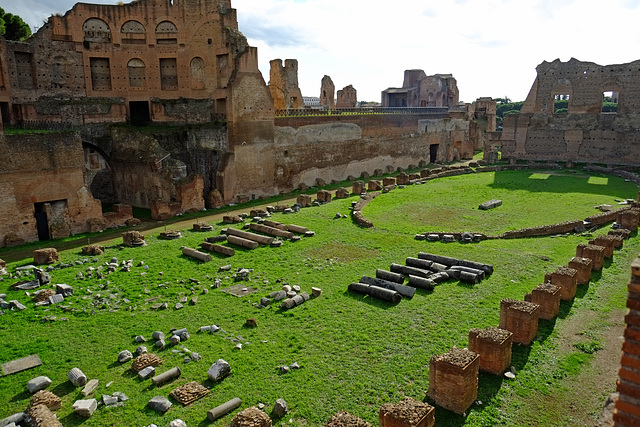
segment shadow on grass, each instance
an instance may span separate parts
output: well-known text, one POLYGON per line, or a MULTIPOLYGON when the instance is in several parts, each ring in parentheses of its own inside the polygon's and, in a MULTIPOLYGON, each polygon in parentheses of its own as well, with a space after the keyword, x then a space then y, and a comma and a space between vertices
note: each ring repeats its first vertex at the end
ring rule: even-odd
POLYGON ((392 308, 398 305, 402 300, 398 303, 394 303, 385 301, 372 297, 368 295, 364 295, 356 293, 346 290, 343 294, 351 299, 359 301, 367 304, 371 306, 383 309, 387 309, 392 308))
POLYGON ((51 390, 53 393, 59 397, 62 397, 67 395, 75 391, 76 391, 76 387, 69 381, 65 381, 57 386, 51 390))
POLYGON ((531 352, 531 346, 526 346, 513 343, 512 351, 512 355, 511 364, 517 371, 522 370, 527 363, 531 352))
POLYGON ((16 402, 24 400, 28 400, 31 396, 31 394, 27 391, 25 390, 15 395, 11 400, 11 402, 16 402))
POLYGON ((61 423, 65 426, 76 426, 81 425, 86 422, 87 419, 78 415, 74 412, 73 412, 68 415, 67 416, 60 419, 61 423))
POLYGON ((560 306, 557 318, 564 319, 568 317, 570 313, 571 309, 573 305, 574 299, 573 299, 569 301, 565 301, 561 300, 560 302, 560 306))

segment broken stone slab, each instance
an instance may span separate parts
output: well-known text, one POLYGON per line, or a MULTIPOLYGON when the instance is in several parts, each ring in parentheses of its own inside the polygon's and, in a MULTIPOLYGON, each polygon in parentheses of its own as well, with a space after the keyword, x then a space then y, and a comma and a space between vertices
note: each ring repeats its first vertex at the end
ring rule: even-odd
POLYGON ((166 397, 162 396, 155 396, 147 402, 147 406, 154 410, 155 410, 164 414, 166 412, 171 408, 172 404, 166 397))
POLYGON ((151 366, 149 366, 145 368, 138 372, 138 377, 142 380, 146 380, 152 377, 155 373, 155 367, 151 366))
POLYGON ((102 400, 103 404, 108 405, 106 406, 113 405, 114 405, 118 403, 118 398, 110 395, 107 395, 103 394, 102 396, 102 400))
POLYGON ((152 338, 156 340, 164 340, 165 338, 165 334, 161 331, 154 331, 152 334, 152 338))
POLYGON ((70 295, 73 295, 74 291, 73 287, 67 284, 56 284, 56 293, 59 294, 64 295, 62 296, 66 297, 70 295))
POLYGON ((18 310, 22 311, 26 309, 26 306, 16 300, 10 300, 9 302, 9 306, 18 310))
POLYGON ((288 411, 288 407, 286 401, 283 399, 277 399, 274 406, 273 412, 275 416, 281 417, 285 415, 288 411))
POLYGON ((207 372, 208 378, 213 381, 218 381, 224 378, 230 374, 231 370, 229 363, 222 359, 218 359, 209 369, 207 372))
POLYGON ((123 350, 118 354, 118 358, 117 359, 119 363, 123 363, 127 362, 132 359, 133 359, 133 354, 128 350, 123 350))
POLYGON ((20 412, 11 415, 1 420, 0 421, 0 427, 4 427, 7 426, 7 427, 12 424, 17 425, 21 424, 24 420, 26 415, 25 412, 20 412))
POLYGON ((177 420, 174 420, 169 423, 169 427, 187 427, 187 426, 186 422, 180 419, 175 419, 177 420))
POLYGON ((50 304, 55 304, 60 303, 64 301, 64 296, 61 294, 53 294, 55 295, 51 295, 48 299, 50 304))
POLYGON ((87 418, 91 417, 97 408, 97 399, 87 399, 85 400, 77 400, 73 405, 74 412, 80 416, 87 418))
POLYGON ((84 386, 87 382, 87 377, 79 368, 75 367, 69 371, 68 376, 69 381, 76 387, 84 386))
POLYGON ((27 387, 28 391, 32 394, 36 393, 37 391, 44 390, 52 384, 52 380, 48 377, 44 376, 39 376, 32 379, 27 383, 27 387))
POLYGON ((502 200, 496 199, 492 199, 480 205, 479 204, 479 209, 482 210, 487 210, 492 209, 498 207, 502 205, 502 200))
POLYGON ((32 355, 28 356, 22 358, 13 360, 2 364, 2 370, 4 375, 8 375, 19 372, 36 367, 42 365, 42 363, 37 354, 32 355))
POLYGON ((92 394, 97 388, 99 384, 99 380, 97 379, 90 379, 86 384, 82 390, 81 393, 84 397, 86 397, 92 394))

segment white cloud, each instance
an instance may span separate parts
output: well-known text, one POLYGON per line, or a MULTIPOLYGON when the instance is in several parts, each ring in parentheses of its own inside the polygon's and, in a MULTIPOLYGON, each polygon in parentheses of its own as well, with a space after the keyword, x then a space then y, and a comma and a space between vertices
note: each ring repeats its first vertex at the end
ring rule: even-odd
MULTIPOLYGON (((425 0, 398 0, 394 2, 373 0, 232 0, 232 6, 238 10, 239 28, 259 50, 260 66, 266 81, 269 79, 269 60, 295 58, 299 63, 299 82, 304 95, 317 96, 320 90, 320 81, 325 74, 330 75, 338 89, 351 84, 357 89, 359 100, 379 100, 381 91, 388 87, 401 86, 404 69, 421 68, 428 74, 451 73, 457 79, 462 101, 471 101, 481 96, 501 97, 506 95, 515 100, 524 100, 535 78, 535 67, 544 60, 551 61, 557 58, 566 61, 572 57, 601 64, 630 62, 640 57, 631 46, 637 46, 640 36, 636 29, 640 16, 638 0, 528 0, 441 1, 425 0)), ((53 12, 63 13, 74 5, 74 0, 0 0, 0 5, 8 11, 19 15, 32 25, 40 25, 53 12)), ((115 0, 102 0, 98 3, 115 4, 115 0)))

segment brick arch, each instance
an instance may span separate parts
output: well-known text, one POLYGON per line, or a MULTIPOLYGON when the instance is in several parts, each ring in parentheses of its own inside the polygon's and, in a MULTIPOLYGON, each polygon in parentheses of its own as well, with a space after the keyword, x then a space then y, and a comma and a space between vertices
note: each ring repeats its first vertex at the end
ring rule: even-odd
POLYGON ((75 192, 73 192, 73 186, 70 182, 63 178, 51 175, 43 177, 37 178, 32 181, 25 187, 19 190, 22 195, 21 202, 24 205, 53 200, 70 200, 75 196, 75 192))

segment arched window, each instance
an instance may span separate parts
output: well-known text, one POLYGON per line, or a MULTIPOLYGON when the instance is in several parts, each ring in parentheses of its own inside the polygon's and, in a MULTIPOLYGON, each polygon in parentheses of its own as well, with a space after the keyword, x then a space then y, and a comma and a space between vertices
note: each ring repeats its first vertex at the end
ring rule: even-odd
POLYGON ((174 23, 170 21, 161 21, 156 27, 156 44, 173 44, 177 43, 177 34, 178 30, 174 23))
POLYGON ((205 64, 203 59, 199 57, 194 57, 191 62, 191 87, 194 89, 205 89, 205 64))
POLYGON ((111 31, 109 26, 106 22, 101 19, 97 18, 90 18, 85 21, 83 25, 83 30, 85 34, 84 41, 86 42, 103 43, 111 41, 111 31))
POLYGON ((125 44, 146 44, 146 29, 139 21, 131 20, 124 23, 120 29, 122 36, 122 42, 125 44))
POLYGON ((146 87, 145 72, 145 64, 141 59, 134 58, 129 61, 127 65, 128 69, 129 81, 129 87, 146 87))

